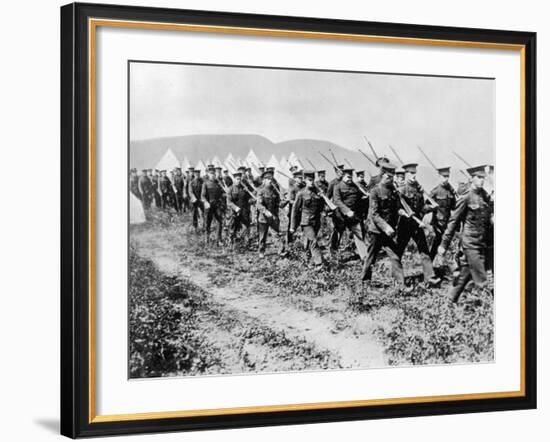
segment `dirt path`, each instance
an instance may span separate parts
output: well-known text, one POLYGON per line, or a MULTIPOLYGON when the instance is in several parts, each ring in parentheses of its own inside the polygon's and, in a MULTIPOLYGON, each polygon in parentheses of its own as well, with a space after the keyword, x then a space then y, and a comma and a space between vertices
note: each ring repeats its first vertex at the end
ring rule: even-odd
POLYGON ((266 295, 269 291, 269 287, 259 291, 245 289, 257 285, 258 281, 241 274, 238 279, 227 281, 221 288, 211 276, 221 266, 211 259, 187 255, 180 258, 181 249, 178 245, 178 239, 175 235, 171 238, 166 232, 161 236, 143 229, 131 236, 137 247, 137 252, 144 257, 153 260, 163 273, 184 278, 201 288, 211 296, 213 301, 231 311, 234 315, 254 318, 264 325, 291 338, 299 338, 311 343, 318 349, 328 351, 337 358, 342 368, 363 368, 387 366, 387 360, 382 347, 373 335, 368 326, 363 328, 362 333, 357 333, 357 328, 347 327, 342 330, 329 316, 321 316, 314 311, 304 311, 284 303, 272 296, 266 295))

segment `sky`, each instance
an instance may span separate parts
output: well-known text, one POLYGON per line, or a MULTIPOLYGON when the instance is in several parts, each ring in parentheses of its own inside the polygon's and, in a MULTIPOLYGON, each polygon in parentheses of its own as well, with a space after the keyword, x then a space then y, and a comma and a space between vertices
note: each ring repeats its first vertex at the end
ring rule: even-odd
POLYGON ((130 70, 130 139, 135 140, 193 134, 256 134, 264 136, 274 142, 305 138, 328 140, 349 149, 365 147, 363 136, 368 137, 376 147, 390 144, 398 150, 405 161, 418 159, 417 145, 423 147, 437 164, 446 164, 453 149, 475 162, 493 163, 495 105, 494 80, 483 79, 411 76, 387 74, 327 72, 303 70, 148 63, 132 62, 130 70))

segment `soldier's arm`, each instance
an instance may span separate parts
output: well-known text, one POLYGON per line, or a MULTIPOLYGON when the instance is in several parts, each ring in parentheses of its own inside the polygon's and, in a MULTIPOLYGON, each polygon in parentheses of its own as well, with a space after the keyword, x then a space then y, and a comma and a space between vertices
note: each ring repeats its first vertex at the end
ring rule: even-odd
POLYGON ((458 199, 456 209, 452 213, 450 218, 446 229, 443 235, 440 247, 445 250, 447 249, 456 231, 459 227, 466 213, 467 205, 469 196, 466 194, 458 199))
POLYGON ((382 231, 386 233, 394 230, 384 219, 381 215, 379 211, 379 197, 377 191, 376 193, 376 188, 372 188, 374 189, 370 192, 369 205, 369 212, 375 225, 382 231))
POLYGON ((206 182, 203 182, 201 188, 199 198, 199 200, 207 201, 208 199, 207 200, 206 182))
POLYGON ((138 180, 138 190, 141 195, 143 195, 144 194, 141 180, 138 180))
POLYGON ((349 208, 343 203, 341 193, 340 186, 335 186, 334 191, 334 202, 336 205, 342 212, 343 213, 347 215, 348 213, 352 212, 350 208, 349 208))

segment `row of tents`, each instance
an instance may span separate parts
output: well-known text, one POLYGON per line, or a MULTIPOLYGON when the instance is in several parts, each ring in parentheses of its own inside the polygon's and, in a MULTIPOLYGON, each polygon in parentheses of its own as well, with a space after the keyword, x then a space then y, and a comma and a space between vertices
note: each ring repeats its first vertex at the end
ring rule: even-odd
POLYGON ((305 169, 304 164, 293 151, 288 157, 282 156, 279 160, 273 153, 267 163, 262 162, 251 148, 245 158, 236 157, 229 153, 223 160, 216 156, 202 160, 193 165, 186 157, 179 159, 169 147, 166 152, 159 161, 155 168, 159 170, 172 170, 176 167, 180 167, 184 171, 192 166, 204 172, 209 164, 226 169, 232 174, 241 166, 250 167, 254 174, 258 174, 260 166, 269 167, 274 167, 276 171, 276 179, 282 182, 284 175, 282 174, 290 175, 290 169, 293 165, 301 169, 305 169))

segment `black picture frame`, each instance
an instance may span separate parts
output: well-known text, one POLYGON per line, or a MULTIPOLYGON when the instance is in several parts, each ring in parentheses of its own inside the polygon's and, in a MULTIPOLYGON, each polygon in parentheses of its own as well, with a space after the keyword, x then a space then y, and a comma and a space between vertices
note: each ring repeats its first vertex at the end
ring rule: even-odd
POLYGON ((276 29, 322 33, 335 33, 520 45, 524 46, 524 125, 525 165, 524 176, 525 244, 537 245, 536 222, 536 33, 524 32, 340 20, 157 8, 74 3, 61 7, 61 293, 61 434, 72 438, 124 434, 229 428, 433 415, 536 408, 536 246, 526 246, 524 260, 525 321, 524 364, 524 396, 429 402, 424 402, 327 409, 266 412, 227 415, 91 422, 90 417, 89 335, 90 331, 89 291, 90 245, 88 233, 90 224, 89 201, 91 196, 88 176, 90 161, 88 149, 89 131, 88 65, 89 59, 88 18, 95 18, 170 23, 181 23, 263 29, 276 29))

